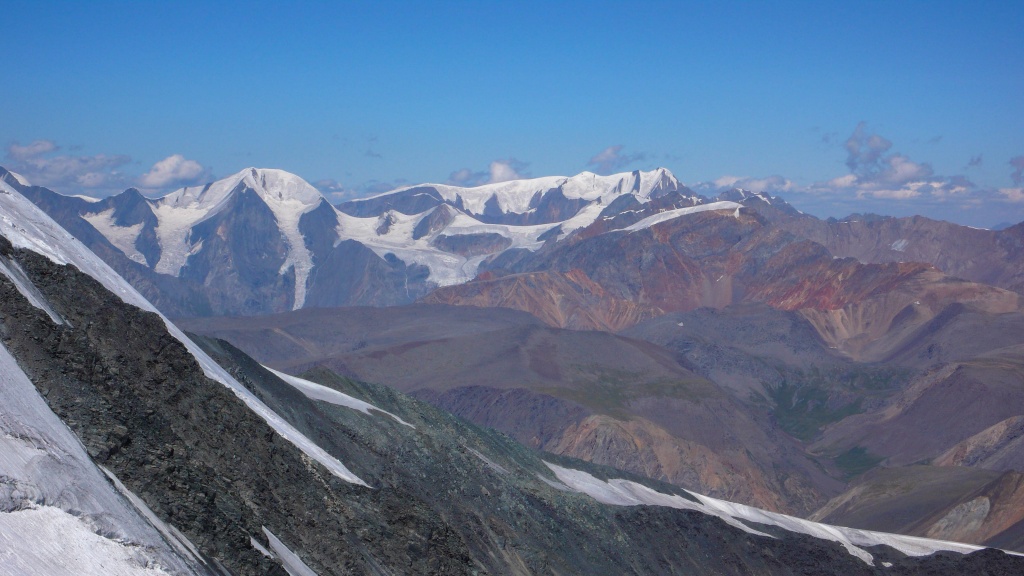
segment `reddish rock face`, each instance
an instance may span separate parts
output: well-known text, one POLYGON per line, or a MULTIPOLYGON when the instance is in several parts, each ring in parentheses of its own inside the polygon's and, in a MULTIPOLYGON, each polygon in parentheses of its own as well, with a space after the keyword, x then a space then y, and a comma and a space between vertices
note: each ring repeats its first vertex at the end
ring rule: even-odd
POLYGON ((866 264, 851 258, 836 258, 823 245, 796 237, 754 212, 725 210, 685 215, 638 231, 608 230, 610 221, 602 220, 561 243, 541 250, 504 267, 495 266, 470 283, 443 288, 427 296, 427 302, 488 307, 507 307, 532 313, 554 327, 619 331, 661 313, 693 310, 705 306, 718 308, 744 302, 764 303, 781 310, 804 311, 827 342, 856 356, 864 346, 882 337, 898 318, 905 320, 903 329, 926 322, 951 303, 964 303, 992 313, 1020 309, 1019 295, 984 285, 950 278, 929 264, 909 262, 866 264))
POLYGON ((510 308, 529 312, 551 326, 576 329, 595 329, 613 332, 665 313, 657 307, 637 303, 614 296, 578 269, 565 272, 534 272, 497 277, 490 272, 469 284, 444 288, 435 291, 422 300, 427 303, 510 308))

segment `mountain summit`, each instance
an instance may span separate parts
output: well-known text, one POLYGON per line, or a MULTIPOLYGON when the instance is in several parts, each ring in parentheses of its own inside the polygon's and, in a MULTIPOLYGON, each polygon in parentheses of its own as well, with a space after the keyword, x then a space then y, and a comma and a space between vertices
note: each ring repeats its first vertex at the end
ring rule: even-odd
POLYGON ((603 176, 586 171, 572 177, 556 176, 514 180, 471 187, 462 187, 445 184, 422 184, 405 187, 364 199, 351 200, 338 206, 340 210, 354 216, 370 216, 388 210, 395 210, 404 214, 416 214, 443 203, 451 206, 485 223, 524 225, 549 224, 580 216, 596 217, 603 208, 622 196, 631 196, 641 203, 675 192, 685 191, 692 196, 671 172, 663 167, 648 172, 636 171, 603 176))

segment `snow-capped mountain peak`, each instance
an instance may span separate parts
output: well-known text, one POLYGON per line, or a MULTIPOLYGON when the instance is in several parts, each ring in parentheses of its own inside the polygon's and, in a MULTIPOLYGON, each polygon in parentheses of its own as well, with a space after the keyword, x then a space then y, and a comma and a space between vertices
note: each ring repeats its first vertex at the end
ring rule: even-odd
POLYGON ((590 172, 584 172, 573 177, 567 179, 564 188, 566 197, 571 198, 576 197, 591 200, 600 198, 605 199, 612 198, 625 194, 633 194, 640 202, 645 202, 651 198, 682 187, 677 178, 666 168, 658 168, 651 171, 636 171, 603 176, 590 172))
POLYGON ((200 186, 185 187, 172 192, 156 201, 160 204, 208 211, 217 207, 238 190, 249 189, 255 192, 266 201, 293 202, 299 205, 314 207, 325 199, 318 190, 300 177, 285 171, 276 169, 259 169, 250 167, 217 181, 200 186))
POLYGON ((12 171, 0 168, 0 181, 7 181, 18 184, 22 186, 31 186, 31 183, 24 177, 12 171))
POLYGON ((773 197, 765 192, 756 192, 741 188, 733 188, 733 189, 725 191, 719 194, 718 199, 726 201, 743 202, 743 201, 754 198, 761 200, 768 204, 772 203, 773 197))
POLYGON ((470 187, 463 187, 446 184, 423 184, 408 186, 366 198, 351 201, 339 206, 342 211, 355 216, 377 215, 390 207, 407 214, 421 213, 426 207, 425 202, 446 203, 466 213, 493 223, 506 223, 510 219, 519 224, 543 224, 564 220, 582 211, 590 204, 606 205, 622 195, 632 195, 641 203, 674 191, 680 190, 684 187, 668 169, 659 168, 654 170, 626 172, 604 176, 586 171, 571 177, 558 176, 513 180, 470 187))
POLYGON ((156 232, 163 253, 155 268, 157 272, 178 276, 189 257, 201 243, 192 241, 191 232, 196 225, 216 215, 233 200, 236 194, 252 191, 263 201, 273 214, 281 234, 287 240, 288 252, 280 273, 292 267, 295 273, 294 309, 304 304, 306 283, 312 264, 312 258, 299 229, 300 218, 326 201, 320 192, 300 177, 282 170, 247 168, 237 173, 204 186, 186 187, 173 192, 155 201, 154 212, 159 222, 156 232))

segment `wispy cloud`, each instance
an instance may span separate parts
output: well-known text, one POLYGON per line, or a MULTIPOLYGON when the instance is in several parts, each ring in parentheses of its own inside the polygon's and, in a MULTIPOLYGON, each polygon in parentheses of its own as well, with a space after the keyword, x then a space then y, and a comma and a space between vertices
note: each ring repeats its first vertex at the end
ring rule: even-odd
POLYGON ((608 147, 591 157, 586 165, 593 168, 596 173, 603 174, 609 174, 622 170, 630 165, 647 159, 648 155, 643 152, 638 152, 630 154, 623 153, 624 145, 614 145, 608 147))
POLYGON ((399 178, 394 180, 386 181, 372 180, 356 186, 349 187, 334 179, 323 179, 315 181, 311 184, 333 202, 337 203, 356 198, 364 197, 390 191, 408 184, 406 179, 399 178))
POLYGON ((195 184, 205 181, 210 177, 210 171, 196 161, 187 159, 182 154, 174 154, 155 163, 150 170, 139 177, 138 182, 141 187, 148 189, 162 189, 173 186, 181 186, 195 184))
POLYGON ((1024 155, 1022 155, 1011 158, 1009 162, 1010 166, 1014 168, 1013 172, 1011 174, 1011 178, 1015 184, 1020 184, 1024 183, 1024 155))
POLYGON ((40 139, 25 145, 14 143, 8 146, 6 153, 9 168, 25 177, 34 184, 68 192, 77 192, 81 191, 107 193, 120 190, 131 181, 119 169, 132 161, 128 155, 111 155, 101 154, 89 156, 65 154, 57 154, 62 149, 52 140, 40 139))
POLYGON ((1003 196, 1006 201, 1014 203, 1024 203, 1024 187, 1020 186, 1024 183, 1024 155, 1012 157, 1009 161, 1010 166, 1014 169, 1010 176, 1016 187, 1004 188, 1000 188, 998 192, 1003 196))
POLYGON ((908 200, 924 196, 940 199, 944 199, 967 194, 979 187, 963 176, 936 176, 931 164, 914 161, 904 154, 891 151, 893 145, 890 140, 879 134, 869 131, 865 122, 860 122, 843 144, 847 154, 846 163, 849 173, 808 187, 808 191, 821 194, 839 194, 852 195, 858 198, 872 198, 896 200, 908 200))
POLYGON ((1018 187, 1014 188, 1000 188, 999 193, 1004 197, 1006 201, 1014 203, 1024 203, 1024 187, 1018 187))
POLYGON ((976 168, 982 166, 983 162, 983 155, 979 154, 975 156, 972 156, 967 164, 967 168, 976 168))
MULTIPOLYGON (((1024 181, 1024 155, 1009 160, 1014 171, 1011 177, 1018 187, 998 189, 978 185, 964 175, 937 175, 929 163, 915 161, 894 149, 893 142, 884 136, 870 130, 865 122, 860 122, 841 144, 848 172, 830 179, 805 185, 799 185, 780 175, 760 177, 723 176, 713 181, 698 183, 691 187, 705 193, 715 193, 732 188, 742 188, 758 192, 800 194, 813 204, 840 206, 862 210, 866 202, 879 208, 897 202, 905 206, 914 205, 970 207, 994 199, 1012 202, 1024 202, 1024 188, 1019 187, 1024 181)), ((981 154, 971 158, 968 167, 976 167, 982 164, 981 154)), ((830 136, 825 140, 835 142, 839 140, 830 136)))
POLYGON ((739 188, 758 193, 762 192, 775 193, 792 191, 797 187, 791 180, 779 175, 774 175, 761 178, 732 176, 727 174, 711 182, 698 183, 694 185, 694 189, 715 191, 739 188))
POLYGON ((492 161, 486 170, 479 170, 475 171, 468 168, 464 168, 453 172, 449 175, 448 183, 457 186, 470 187, 525 178, 530 177, 526 170, 530 164, 514 158, 507 159, 500 159, 492 161))

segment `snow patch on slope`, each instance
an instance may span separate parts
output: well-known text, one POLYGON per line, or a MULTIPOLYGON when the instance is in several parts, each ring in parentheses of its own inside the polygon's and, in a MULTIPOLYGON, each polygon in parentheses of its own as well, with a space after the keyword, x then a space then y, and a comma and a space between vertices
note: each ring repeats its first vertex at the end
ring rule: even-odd
POLYGON ((99 536, 86 521, 58 508, 50 506, 39 506, 0 514, 0 573, 12 575, 59 576, 101 575, 108 576, 160 576, 170 574, 158 564, 153 564, 138 547, 99 536))
MULTIPOLYGON (((583 493, 604 504, 620 506, 653 505, 711 513, 699 504, 681 496, 665 494, 638 483, 622 479, 601 480, 586 472, 562 467, 546 462, 545 463, 563 484, 574 491, 583 493)), ((769 535, 751 528, 729 516, 712 513, 730 525, 751 534, 769 537, 769 535)))
POLYGON ((388 415, 399 423, 414 429, 415 427, 394 414, 361 400, 355 398, 334 389, 263 366, 266 369, 284 381, 297 389, 310 399, 322 401, 356 410, 371 416, 371 410, 388 415))
POLYGON ((343 480, 364 486, 368 485, 346 468, 342 463, 296 429, 256 397, 189 339, 172 323, 110 267, 27 199, 0 181, 0 232, 17 247, 29 249, 47 257, 58 264, 71 264, 84 273, 91 276, 124 301, 147 311, 158 314, 164 322, 170 334, 180 341, 198 361, 206 376, 226 386, 281 436, 343 480))
POLYGON ((871 565, 874 557, 862 548, 878 545, 890 546, 909 556, 924 556, 940 551, 950 551, 965 554, 983 549, 982 547, 960 543, 826 525, 782 514, 769 512, 752 507, 716 499, 686 491, 699 500, 699 504, 678 496, 659 493, 640 484, 619 479, 613 479, 605 482, 583 471, 564 468, 545 462, 554 472, 560 481, 574 490, 586 494, 603 503, 624 506, 646 504, 695 510, 716 516, 733 525, 753 534, 767 535, 745 526, 742 522, 748 522, 774 526, 790 531, 836 542, 845 547, 850 554, 871 565))
POLYGON ((56 325, 70 325, 67 321, 54 311, 45 297, 31 281, 16 261, 9 261, 0 255, 0 273, 9 279, 23 296, 35 307, 45 312, 56 325))
POLYGON ((561 237, 594 223, 605 206, 595 203, 585 207, 572 217, 561 223, 521 226, 484 223, 465 213, 457 212, 451 223, 443 229, 417 239, 412 238, 415 228, 424 219, 430 216, 432 211, 414 215, 407 215, 396 212, 391 212, 391 225, 382 233, 377 233, 380 217, 355 217, 338 211, 338 240, 353 239, 365 245, 381 258, 390 253, 406 263, 426 266, 430 271, 429 279, 442 287, 467 282, 476 276, 479 266, 490 254, 467 257, 438 249, 432 243, 440 235, 455 236, 471 234, 497 234, 512 241, 508 249, 517 248, 536 251, 545 244, 538 238, 555 227, 561 226, 561 237))
POLYGON ((738 211, 743 205, 730 201, 721 201, 712 203, 669 210, 647 217, 623 229, 626 231, 632 232, 649 228, 657 224, 687 215, 706 211, 725 210, 731 210, 736 209, 738 218, 738 211))
POLYGON ((465 282, 475 277, 479 265, 488 255, 468 257, 440 250, 431 243, 441 234, 452 236, 471 234, 494 233, 511 240, 510 248, 538 249, 544 244, 536 239, 551 228, 552 224, 531 226, 512 226, 483 223, 464 213, 458 213, 450 224, 442 230, 417 239, 413 238, 415 227, 425 218, 430 217, 431 211, 415 215, 405 215, 394 211, 391 224, 385 232, 378 234, 379 217, 361 218, 338 212, 339 225, 338 230, 339 239, 353 239, 365 245, 381 258, 391 253, 409 265, 414 264, 426 266, 430 271, 430 280, 442 286, 465 282))
POLYGON ((202 559, 201 554, 192 542, 183 534, 171 525, 164 522, 156 516, 144 501, 126 487, 112 472, 101 466, 100 468, 114 486, 135 508, 149 523, 161 533, 166 541, 178 551, 182 556, 194 559, 196 561, 205 563, 202 559))
POLYGON ((274 554, 281 562, 289 576, 319 576, 307 565, 279 539, 267 528, 263 527, 262 529, 268 540, 269 545, 274 554))
POLYGON ((141 222, 131 226, 117 226, 114 221, 114 207, 102 212, 82 214, 82 218, 88 222, 110 242, 132 260, 142 264, 146 264, 146 258, 135 246, 137 240, 142 231, 143 226, 141 222))

